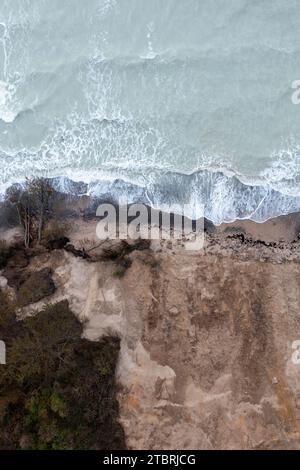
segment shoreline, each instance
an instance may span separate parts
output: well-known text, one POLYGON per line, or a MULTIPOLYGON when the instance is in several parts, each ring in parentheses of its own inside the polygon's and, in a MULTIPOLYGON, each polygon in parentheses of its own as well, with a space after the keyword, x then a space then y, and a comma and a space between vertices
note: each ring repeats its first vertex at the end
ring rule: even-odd
MULTIPOLYGON (((204 232, 215 232, 218 236, 231 233, 236 235, 241 234, 244 238, 244 243, 248 239, 254 242, 258 240, 268 243, 273 243, 283 242, 290 243, 297 239, 300 232, 300 211, 269 218, 264 221, 256 221, 246 218, 238 218, 233 221, 225 222, 219 224, 215 224, 210 220, 204 217, 204 232)), ((55 208, 53 213, 59 220, 83 218, 83 220, 87 220, 94 219, 98 221, 101 220, 95 215, 98 205, 106 203, 112 204, 116 210, 118 220, 119 204, 109 193, 100 197, 94 197, 85 193, 86 186, 83 182, 68 181, 68 192, 58 191, 55 187, 54 180, 42 178, 46 181, 54 188, 54 195, 52 203, 55 208)), ((12 206, 4 201, 0 201, 0 237, 9 227, 12 231, 18 224, 18 220, 12 206)), ((168 216, 171 213, 160 209, 153 209, 168 216)), ((145 203, 150 218, 150 212, 153 208, 145 203)), ((129 203, 128 207, 133 204, 142 202, 138 201, 133 203, 129 203)), ((17 184, 11 187, 21 187, 17 184)), ((188 219, 194 224, 195 220, 188 219)))
MULTIPOLYGON (((151 183, 145 179, 142 184, 129 181, 121 177, 93 179, 86 181, 79 179, 72 179, 67 176, 40 177, 51 185, 58 194, 78 198, 88 198, 92 201, 106 201, 118 204, 128 201, 128 204, 138 203, 147 205, 163 212, 176 212, 177 207, 184 207, 185 215, 191 219, 204 216, 217 226, 226 223, 249 220, 259 223, 263 223, 274 218, 300 212, 300 196, 294 196, 282 193, 267 184, 263 185, 247 184, 241 181, 237 175, 233 174, 229 176, 221 171, 200 170, 187 175, 169 171, 156 176, 155 183, 151 183)), ((22 187, 26 182, 10 184, 2 194, 2 202, 7 191, 13 187, 22 187)))
MULTIPOLYGON (((214 240, 214 244, 231 242, 235 239, 240 241, 243 246, 252 245, 258 242, 265 244, 285 244, 287 248, 293 243, 295 244, 300 234, 300 212, 296 212, 271 218, 263 222, 258 222, 247 219, 237 219, 231 222, 224 222, 217 225, 204 217, 204 232, 214 240)), ((117 221, 119 207, 114 200, 107 198, 94 198, 84 194, 78 195, 59 192, 55 190, 55 205, 59 220, 63 222, 74 220, 76 225, 78 220, 82 220, 84 226, 86 222, 94 220, 94 230, 100 218, 95 216, 98 205, 105 203, 111 203, 115 207, 117 214, 117 221)), ((18 221, 13 209, 2 201, 0 204, 0 239, 6 239, 10 242, 18 232, 18 221)), ((168 216, 170 214, 163 211, 158 211, 168 216)), ((148 214, 150 214, 151 208, 147 206, 148 214)), ((92 235, 88 229, 89 236, 92 235)))

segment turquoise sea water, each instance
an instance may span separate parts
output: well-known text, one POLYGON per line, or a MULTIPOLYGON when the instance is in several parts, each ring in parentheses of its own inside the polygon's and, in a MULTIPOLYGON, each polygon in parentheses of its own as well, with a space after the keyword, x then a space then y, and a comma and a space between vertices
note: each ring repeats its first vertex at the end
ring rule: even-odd
POLYGON ((2 191, 10 184, 36 174, 57 177, 56 182, 67 190, 65 177, 88 182, 88 191, 93 194, 109 193, 127 195, 132 200, 142 199, 157 207, 166 207, 171 204, 189 203, 191 216, 199 215, 201 204, 205 205, 205 215, 215 222, 247 217, 260 221, 275 215, 300 210, 300 106, 292 103, 292 82, 300 78, 300 3, 295 0, 55 0, 0 0, 0 187, 2 191))

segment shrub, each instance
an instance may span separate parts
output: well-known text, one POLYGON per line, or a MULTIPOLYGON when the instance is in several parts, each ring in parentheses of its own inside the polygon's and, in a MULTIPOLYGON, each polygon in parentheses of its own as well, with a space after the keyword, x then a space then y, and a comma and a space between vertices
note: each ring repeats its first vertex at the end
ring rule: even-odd
POLYGON ((4 268, 9 257, 10 251, 10 250, 5 240, 0 240, 0 269, 4 268))
POLYGON ((82 325, 70 310, 67 300, 53 305, 48 305, 35 316, 27 318, 22 322, 15 322, 14 326, 3 330, 7 348, 7 363, 0 376, 0 449, 125 449, 125 443, 123 430, 118 421, 118 404, 116 398, 115 369, 119 351, 119 340, 115 338, 104 338, 98 342, 91 342, 82 338, 82 325))
POLYGON ((121 278, 125 275, 126 271, 126 268, 122 267, 119 268, 113 272, 113 277, 120 278, 121 278))
POLYGON ((32 273, 27 275, 26 279, 21 284, 18 290, 17 297, 18 301, 18 305, 21 307, 33 303, 37 302, 42 299, 53 294, 55 290, 55 286, 51 276, 51 271, 48 267, 43 269, 32 273))
POLYGON ((67 223, 63 223, 56 220, 52 220, 43 231, 42 237, 43 243, 47 245, 48 244, 56 240, 66 237, 70 229, 70 225, 67 223))
MULTIPOLYGON (((16 321, 15 312, 16 305, 10 294, 7 293, 0 290, 0 332, 16 321)), ((3 339, 2 336, 0 339, 3 339)))

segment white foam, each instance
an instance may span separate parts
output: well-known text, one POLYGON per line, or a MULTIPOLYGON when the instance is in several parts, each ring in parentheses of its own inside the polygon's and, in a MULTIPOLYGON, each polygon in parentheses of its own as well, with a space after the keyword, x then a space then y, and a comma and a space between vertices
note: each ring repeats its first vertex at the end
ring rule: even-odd
POLYGON ((102 16, 104 16, 112 10, 116 5, 116 0, 99 0, 98 9, 97 7, 98 13, 102 16))
POLYGON ((290 196, 300 196, 300 144, 294 143, 290 146, 273 153, 271 157, 272 161, 271 165, 261 173, 261 176, 265 181, 269 185, 274 189, 290 196))
MULTIPOLYGON (((38 148, 29 148, 20 149, 18 140, 14 149, 8 149, 5 144, 0 155, 2 167, 0 183, 4 189, 11 183, 32 175, 57 176, 66 176, 75 181, 83 181, 89 184, 88 192, 92 194, 113 188, 113 182, 117 179, 137 185, 136 194, 132 189, 132 198, 138 197, 143 188, 149 197, 149 203, 163 208, 170 203, 163 200, 184 181, 193 182, 191 188, 187 183, 185 189, 193 217, 203 201, 208 207, 208 216, 216 222, 245 217, 261 220, 275 214, 297 209, 300 192, 300 145, 294 144, 273 154, 269 167, 255 176, 240 174, 230 155, 226 158, 219 155, 200 155, 197 163, 186 164, 189 145, 184 148, 176 139, 172 143, 163 128, 140 115, 130 116, 130 109, 123 105, 122 97, 125 82, 117 69, 104 61, 103 45, 109 35, 104 29, 90 39, 95 42, 95 55, 89 58, 87 67, 82 66, 78 79, 81 83, 89 115, 74 113, 54 122, 47 130, 47 135, 38 148), (168 177, 162 178, 167 172, 178 173, 178 179, 172 176, 173 186, 168 186, 169 192, 162 187, 168 185, 168 177), (192 176, 199 171, 206 171, 210 174, 206 181, 192 176), (232 183, 236 178, 250 189, 232 183), (275 196, 271 190, 279 191, 275 196), (183 177, 191 175, 188 180, 183 177), (252 185, 258 186, 253 190, 252 185)), ((20 11, 19 16, 24 17, 22 34, 17 43, 11 44, 7 27, 2 23, 4 36, 0 39, 5 47, 5 63, 3 79, 0 83, 0 119, 7 123, 12 123, 16 116, 15 92, 7 75, 7 69, 13 69, 14 65, 8 65, 9 51, 15 49, 22 65, 19 70, 21 77, 25 77, 28 50, 27 29, 33 28, 32 9, 28 10, 27 16, 20 11)), ((163 57, 159 36, 159 23, 157 19, 157 33, 154 21, 146 23, 144 58, 150 61, 156 57, 163 57)), ((121 4, 115 0, 97 0, 97 15, 105 17, 121 4)), ((179 56, 174 53, 174 61, 179 56)))
POLYGON ((16 113, 11 109, 11 104, 12 98, 11 87, 5 82, 0 80, 0 119, 7 123, 12 123, 16 117, 16 113))

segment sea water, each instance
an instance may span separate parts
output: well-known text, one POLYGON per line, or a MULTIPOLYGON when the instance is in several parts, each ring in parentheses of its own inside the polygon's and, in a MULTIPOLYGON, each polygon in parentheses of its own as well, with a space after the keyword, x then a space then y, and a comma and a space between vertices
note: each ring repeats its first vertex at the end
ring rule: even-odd
POLYGON ((87 182, 87 192, 93 195, 108 194, 166 209, 175 204, 189 204, 189 216, 198 217, 204 206, 206 216, 216 223, 247 217, 259 221, 278 215, 300 210, 300 107, 293 99, 293 83, 300 78, 300 3, 296 0, 54 0, 0 0, 0 188, 2 192, 11 184, 36 175, 55 177, 56 184, 67 191, 69 179, 87 182))

